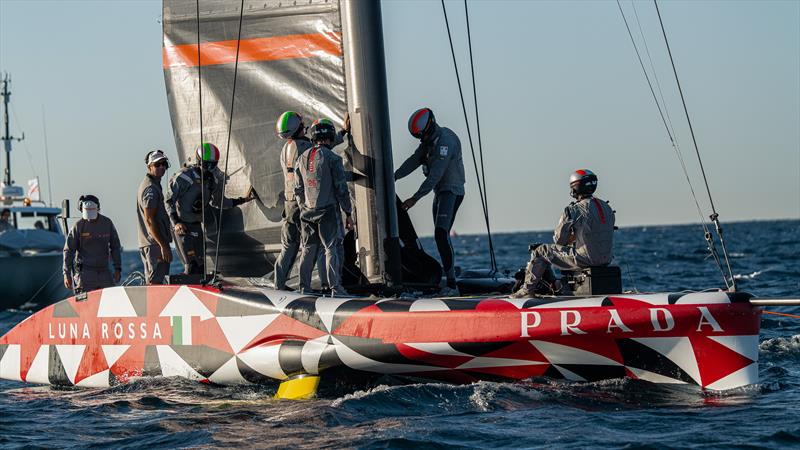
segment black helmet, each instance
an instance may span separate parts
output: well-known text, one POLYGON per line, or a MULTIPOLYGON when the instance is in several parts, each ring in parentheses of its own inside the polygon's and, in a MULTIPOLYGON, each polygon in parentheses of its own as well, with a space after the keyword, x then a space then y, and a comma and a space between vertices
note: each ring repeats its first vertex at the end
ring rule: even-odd
POLYGON ((325 118, 316 120, 309 129, 310 137, 313 142, 317 142, 325 140, 334 140, 336 135, 336 130, 332 120, 325 118))
POLYGON ((90 202, 94 203, 99 209, 100 205, 99 198, 94 195, 90 194, 85 194, 87 195, 82 195, 79 199, 78 203, 78 207, 79 211, 82 211, 83 209, 84 204, 90 202))
POLYGON ((409 131, 415 138, 422 139, 435 124, 435 118, 433 112, 430 108, 421 108, 413 113, 410 117, 408 125, 409 131))
POLYGON ((570 177, 570 195, 574 198, 579 199, 590 196, 594 193, 597 187, 598 179, 596 175, 591 171, 587 169, 579 169, 572 173, 570 177))

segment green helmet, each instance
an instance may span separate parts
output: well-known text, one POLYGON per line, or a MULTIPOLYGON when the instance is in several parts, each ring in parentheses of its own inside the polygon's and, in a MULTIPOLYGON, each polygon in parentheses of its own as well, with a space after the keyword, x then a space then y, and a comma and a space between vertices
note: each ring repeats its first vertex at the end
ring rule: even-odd
POLYGON ((276 132, 281 138, 286 139, 292 138, 303 125, 301 116, 297 113, 293 111, 285 111, 279 118, 276 123, 276 132))

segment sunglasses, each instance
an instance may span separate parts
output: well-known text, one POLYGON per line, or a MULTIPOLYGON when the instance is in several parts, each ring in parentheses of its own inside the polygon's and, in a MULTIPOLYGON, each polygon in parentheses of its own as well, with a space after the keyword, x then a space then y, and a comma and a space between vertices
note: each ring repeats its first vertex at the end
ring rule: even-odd
POLYGON ((169 163, 165 161, 160 161, 153 164, 156 167, 169 167, 169 163))

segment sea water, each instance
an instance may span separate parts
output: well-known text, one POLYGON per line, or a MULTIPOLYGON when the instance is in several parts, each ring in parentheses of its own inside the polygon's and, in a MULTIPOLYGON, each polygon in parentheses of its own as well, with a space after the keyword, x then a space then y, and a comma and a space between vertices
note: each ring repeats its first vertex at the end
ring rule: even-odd
MULTIPOLYGON (((762 324, 759 385, 721 393, 705 393, 693 388, 658 385, 627 379, 585 383, 538 379, 514 383, 482 382, 460 386, 437 383, 404 385, 388 379, 366 390, 330 383, 319 398, 307 401, 274 401, 275 386, 217 387, 181 379, 146 379, 106 389, 54 388, 0 380, 0 447, 107 447, 111 448, 174 447, 238 447, 487 448, 510 447, 577 448, 755 448, 800 447, 800 319, 765 314, 762 324)), ((624 288, 646 292, 712 288, 722 286, 722 275, 709 257, 699 225, 622 228, 616 233, 616 263, 622 268, 624 288)), ((730 223, 724 228, 739 289, 764 297, 800 296, 800 220, 730 223)), ((528 243, 550 241, 550 233, 512 233, 493 236, 499 266, 512 272, 526 263, 528 243)), ((486 238, 478 236, 458 236, 453 238, 457 264, 469 269, 488 267, 486 238)), ((4 333, 31 313, 13 310, 0 312, 0 333, 4 333)), ((126 272, 141 268, 135 252, 125 252, 126 272)), ((766 309, 800 316, 800 307, 766 309)), ((434 241, 424 238, 425 248, 436 256, 434 241)))

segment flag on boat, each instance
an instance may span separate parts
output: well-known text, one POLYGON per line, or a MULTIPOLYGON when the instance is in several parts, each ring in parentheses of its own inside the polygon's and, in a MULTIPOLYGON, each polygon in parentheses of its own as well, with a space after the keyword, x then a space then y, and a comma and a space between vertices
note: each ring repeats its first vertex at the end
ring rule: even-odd
POLYGON ((28 180, 28 188, 26 197, 33 201, 40 201, 39 181, 38 177, 33 179, 28 180))

